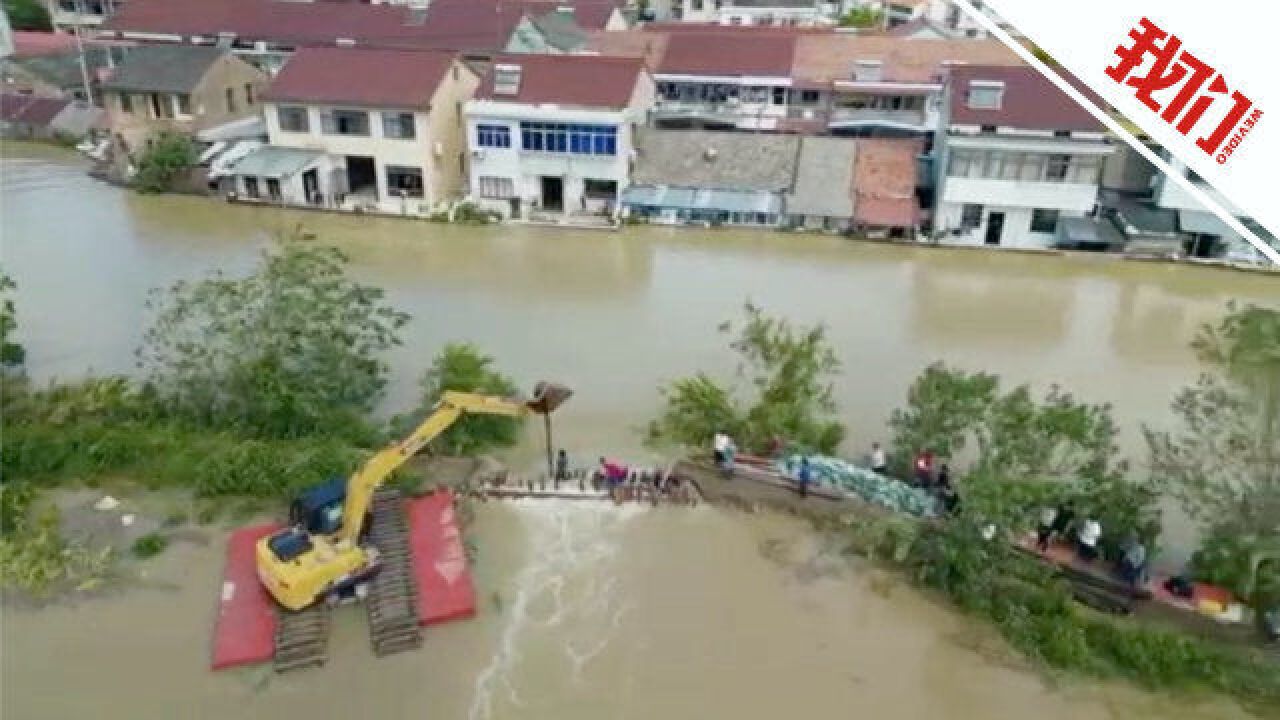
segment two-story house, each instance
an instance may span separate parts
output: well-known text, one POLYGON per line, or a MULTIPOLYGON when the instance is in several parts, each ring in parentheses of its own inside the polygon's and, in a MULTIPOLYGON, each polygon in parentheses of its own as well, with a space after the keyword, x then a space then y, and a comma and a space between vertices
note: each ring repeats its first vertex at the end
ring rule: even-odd
POLYGON ((474 100, 466 105, 466 131, 470 150, 470 195, 485 207, 507 216, 595 214, 614 214, 620 193, 627 185, 633 153, 635 128, 642 124, 653 102, 654 86, 640 59, 577 55, 522 55, 499 57, 481 83, 474 100))
POLYGON ((232 170, 236 192, 241 199, 279 203, 319 205, 335 209, 401 214, 426 214, 442 203, 459 197, 463 193, 466 157, 462 128, 462 105, 472 94, 479 79, 452 52, 330 47, 308 47, 295 52, 264 95, 264 110, 269 144, 238 162, 232 170))
POLYGON ((1025 248, 1046 248, 1058 241, 1061 220, 1093 214, 1098 198, 1099 182, 1103 161, 1113 150, 1099 121, 1031 67, 960 66, 951 69, 942 156, 939 163, 939 188, 934 231, 942 242, 1025 248))
POLYGON ((146 45, 133 48, 100 86, 110 132, 128 154, 135 154, 156 132, 173 131, 190 135, 258 115, 260 97, 269 80, 265 73, 222 48, 178 45, 146 45))

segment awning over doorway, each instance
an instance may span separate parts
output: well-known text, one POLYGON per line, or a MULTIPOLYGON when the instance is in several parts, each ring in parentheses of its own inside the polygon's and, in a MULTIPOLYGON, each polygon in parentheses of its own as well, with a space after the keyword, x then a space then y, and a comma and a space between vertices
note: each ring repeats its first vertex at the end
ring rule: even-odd
POLYGON ((232 165, 231 173, 237 175, 280 178, 293 175, 310 167, 325 155, 324 151, 274 146, 261 146, 232 165))
POLYGON ((765 191, 730 190, 647 185, 632 185, 622 193, 622 203, 631 205, 689 210, 707 210, 731 213, 754 213, 777 214, 781 212, 782 201, 779 195, 765 191))

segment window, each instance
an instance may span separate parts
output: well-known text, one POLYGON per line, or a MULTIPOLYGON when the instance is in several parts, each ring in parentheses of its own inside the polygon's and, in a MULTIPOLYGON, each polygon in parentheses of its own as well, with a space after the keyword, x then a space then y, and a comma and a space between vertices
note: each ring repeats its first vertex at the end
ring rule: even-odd
POLYGON ((176 96, 177 111, 179 115, 187 116, 191 115, 191 106, 190 95, 186 94, 180 94, 176 96))
POLYGON ((329 110, 321 113, 322 131, 329 135, 366 136, 370 135, 368 113, 363 111, 335 110, 329 110))
POLYGON ((306 107, 290 106, 281 106, 276 109, 280 128, 282 132, 301 133, 309 132, 309 119, 306 107))
POLYGON ((251 106, 255 103, 253 88, 252 84, 245 84, 244 87, 245 101, 247 106, 251 106))
POLYGON ((948 171, 948 175, 952 177, 967 177, 971 176, 973 170, 980 168, 980 164, 982 161, 982 156, 972 150, 961 150, 957 149, 951 153, 949 161, 948 171))
POLYGON ((1083 184, 1098 184, 1102 168, 1102 163, 1101 159, 1095 156, 1080 156, 1076 158, 1071 175, 1073 182, 1083 184))
POLYGON ((1022 153, 1006 153, 1003 167, 998 177, 1004 180, 1017 180, 1019 175, 1024 156, 1022 153))
POLYGON ((1071 132, 1067 130, 1055 130, 1054 133, 1054 137, 1059 138, 1070 138, 1071 132))
POLYGON ((416 128, 414 115, 410 113, 384 113, 382 114, 383 130, 383 136, 389 138, 412 139, 416 138, 416 128))
POLYGON ((1048 162, 1045 179, 1051 182, 1061 182, 1066 179, 1071 159, 1071 155, 1064 155, 1056 154, 1048 156, 1048 162))
POLYGON ((478 183, 480 196, 485 198, 504 199, 515 197, 514 182, 511 178, 501 177, 481 176, 478 183))
POLYGON ((997 134, 997 126, 993 125, 983 125, 979 127, 982 134, 997 134))
POLYGON ((616 126, 554 123, 521 122, 522 150, 530 151, 595 155, 617 155, 616 126))
POLYGON ((173 104, 169 96, 155 93, 149 95, 152 117, 158 119, 172 118, 174 115, 173 104))
POLYGON ((1059 210, 1053 209, 1043 209, 1037 208, 1033 210, 1030 228, 1030 232, 1045 233, 1052 233, 1056 232, 1059 216, 1059 210))
POLYGON ((962 208, 961 225, 961 229, 975 229, 981 225, 983 213, 983 206, 979 204, 964 204, 962 208))
POLYGON ((774 87, 772 94, 772 104, 776 106, 779 105, 785 105, 787 100, 787 88, 783 87, 774 87))
POLYGON ((235 93, 234 88, 229 87, 225 89, 225 97, 227 112, 230 113, 235 113, 237 109, 235 98, 235 93))
POLYGON ((245 194, 248 198, 256 199, 260 197, 258 178, 249 176, 244 178, 245 194))
POLYGON ((511 148, 510 127, 502 125, 478 124, 477 127, 477 145, 481 147, 504 148, 511 148))
POLYGON ((120 111, 125 114, 131 114, 134 112, 132 95, 126 92, 127 93, 119 93, 119 99, 120 111))
POLYGON ((424 197, 423 174, 421 168, 415 167, 386 165, 386 177, 388 189, 392 196, 419 198, 424 197))
POLYGON ((281 188, 279 178, 266 178, 266 184, 268 196, 273 202, 279 202, 281 199, 281 188))
POLYGON ((999 109, 1002 105, 1004 86, 1004 82, 980 81, 975 80, 969 82, 968 107, 976 109, 999 109))
POLYGON ((818 90, 801 90, 801 102, 804 104, 815 104, 819 102, 820 95, 818 90))

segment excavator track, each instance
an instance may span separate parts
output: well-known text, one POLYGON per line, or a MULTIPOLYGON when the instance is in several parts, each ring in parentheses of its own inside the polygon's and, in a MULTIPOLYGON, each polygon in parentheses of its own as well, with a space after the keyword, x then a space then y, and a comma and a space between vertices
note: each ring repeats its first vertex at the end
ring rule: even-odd
POLYGON ((277 608, 277 620, 274 641, 274 670, 279 673, 324 665, 327 660, 327 647, 330 628, 330 609, 326 603, 319 602, 301 611, 293 611, 277 608))
POLYGON ((417 610, 418 591, 411 564, 408 520, 400 493, 392 489, 383 489, 374 494, 368 540, 378 549, 381 566, 370 581, 365 602, 368 617, 371 645, 376 656, 383 656, 421 647, 422 639, 417 610))

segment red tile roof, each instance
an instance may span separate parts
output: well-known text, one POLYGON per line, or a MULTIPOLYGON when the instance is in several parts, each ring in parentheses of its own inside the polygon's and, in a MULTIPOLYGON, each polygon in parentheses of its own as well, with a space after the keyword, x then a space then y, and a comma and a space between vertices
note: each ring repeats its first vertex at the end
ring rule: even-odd
POLYGON ((655 71, 666 74, 737 76, 757 76, 790 77, 797 38, 795 34, 743 32, 735 30, 700 33, 677 32, 670 35, 665 52, 655 71))
POLYGON ((4 93, 0 95, 0 119, 6 121, 41 126, 48 126, 53 119, 70 103, 70 99, 40 97, 36 96, 4 93))
POLYGON ((16 31, 12 33, 13 47, 12 58, 23 58, 53 55, 75 52, 76 46, 74 35, 69 34, 46 32, 16 31))
POLYGON ((919 217, 919 206, 914 193, 918 177, 917 158, 923 151, 923 143, 920 139, 896 138, 859 138, 857 142, 854 173, 854 218, 857 223, 874 226, 907 227, 917 225, 919 217))
POLYGON ((654 22, 642 24, 642 29, 647 32, 672 34, 683 33, 705 34, 710 33, 726 33, 740 35, 758 35, 762 34, 783 35, 803 35, 824 34, 828 35, 835 34, 834 27, 811 26, 741 25, 723 25, 715 23, 654 22))
POLYGON ((950 123, 954 125, 983 125, 1013 127, 1022 129, 1101 132, 1105 127, 1087 111, 1032 67, 957 66, 950 70, 950 123), (972 81, 995 81, 1005 83, 1001 107, 996 109, 975 109, 968 105, 969 86, 972 81))
POLYGON ((301 2, 286 0, 129 0, 102 27, 107 30, 210 37, 226 31, 248 40, 265 40, 294 45, 332 44, 337 38, 348 38, 362 45, 462 50, 492 50, 505 47, 519 19, 526 14, 541 15, 565 4, 575 7, 575 20, 585 28, 604 27, 614 6, 611 0, 446 0, 435 0, 426 11, 390 4, 373 5, 359 2, 301 2))
POLYGON ((627 106, 643 73, 643 61, 639 58, 609 57, 586 55, 522 55, 495 57, 495 64, 512 64, 521 66, 521 75, 517 93, 513 95, 495 95, 492 69, 486 74, 476 93, 477 99, 535 104, 556 104, 568 106, 619 109, 627 106))
POLYGON ((313 47, 297 50, 275 78, 263 97, 267 100, 281 102, 328 103, 376 107, 421 108, 427 105, 454 61, 454 54, 442 51, 418 51, 394 49, 313 47))

